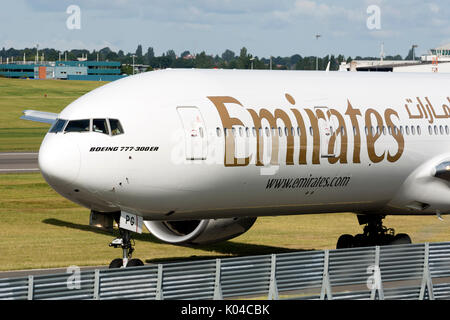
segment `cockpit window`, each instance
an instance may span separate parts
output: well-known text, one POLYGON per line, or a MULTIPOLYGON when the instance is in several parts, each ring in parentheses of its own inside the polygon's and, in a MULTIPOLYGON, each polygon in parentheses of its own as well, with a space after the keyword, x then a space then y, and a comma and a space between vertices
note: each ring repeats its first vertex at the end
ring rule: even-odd
POLYGON ((119 120, 115 119, 109 119, 111 131, 111 133, 113 136, 116 135, 123 134, 124 132, 120 123, 119 120))
POLYGON ((57 133, 62 131, 67 122, 67 120, 61 119, 57 119, 57 120, 50 129, 49 132, 52 133, 57 133))
POLYGON ((65 129, 65 132, 89 132, 90 130, 90 120, 88 119, 84 119, 86 120, 70 120, 65 129))
POLYGON ((107 124, 106 119, 93 119, 93 132, 103 133, 108 135, 109 133, 107 124))

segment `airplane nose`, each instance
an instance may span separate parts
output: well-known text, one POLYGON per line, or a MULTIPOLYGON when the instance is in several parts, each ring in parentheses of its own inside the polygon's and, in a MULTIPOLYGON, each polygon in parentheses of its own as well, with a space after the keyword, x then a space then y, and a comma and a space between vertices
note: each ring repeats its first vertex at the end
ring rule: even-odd
POLYGON ((50 185, 65 185, 72 184, 78 176, 80 169, 80 153, 78 145, 71 136, 62 134, 52 134, 52 136, 47 136, 44 140, 39 151, 38 161, 41 172, 44 177, 50 185))

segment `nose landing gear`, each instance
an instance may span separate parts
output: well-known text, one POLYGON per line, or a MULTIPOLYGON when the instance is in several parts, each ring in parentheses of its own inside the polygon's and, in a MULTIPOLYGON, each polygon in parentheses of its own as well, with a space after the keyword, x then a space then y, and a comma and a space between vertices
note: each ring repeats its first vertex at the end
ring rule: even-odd
POLYGON ((145 264, 141 260, 137 259, 132 259, 132 254, 134 250, 133 245, 134 247, 134 240, 132 244, 131 232, 125 229, 119 228, 120 237, 113 240, 109 245, 111 247, 118 248, 122 248, 123 254, 123 258, 121 259, 119 258, 115 259, 110 263, 109 268, 116 268, 142 266, 145 264))
POLYGON ((336 248, 339 249, 359 247, 376 246, 389 245, 408 244, 412 244, 411 238, 406 234, 402 233, 395 235, 394 229, 390 228, 389 229, 382 225, 382 220, 386 217, 379 215, 358 215, 358 220, 361 225, 365 224, 363 233, 354 236, 346 234, 339 237, 336 248))

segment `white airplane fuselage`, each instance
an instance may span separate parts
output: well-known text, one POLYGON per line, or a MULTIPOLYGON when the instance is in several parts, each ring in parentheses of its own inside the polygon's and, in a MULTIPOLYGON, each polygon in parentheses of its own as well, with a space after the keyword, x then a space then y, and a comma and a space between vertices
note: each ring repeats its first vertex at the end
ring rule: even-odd
POLYGON ((68 132, 48 133, 43 141, 39 155, 40 168, 47 182, 63 196, 90 209, 102 212, 125 211, 140 215, 146 220, 180 220, 267 216, 332 212, 349 212, 373 214, 444 214, 450 211, 449 181, 435 177, 437 165, 450 161, 450 101, 447 86, 450 82, 450 76, 434 74, 408 74, 233 70, 168 70, 145 73, 116 81, 90 92, 69 105, 59 114, 59 118, 67 120, 94 119, 119 119, 125 133, 114 136, 96 132, 68 132))

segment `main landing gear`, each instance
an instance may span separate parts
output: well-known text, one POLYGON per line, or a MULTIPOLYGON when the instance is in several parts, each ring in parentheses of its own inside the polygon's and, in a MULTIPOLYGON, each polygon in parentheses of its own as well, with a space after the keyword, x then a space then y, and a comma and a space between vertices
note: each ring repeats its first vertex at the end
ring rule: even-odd
POLYGON ((132 254, 134 250, 133 245, 134 247, 134 240, 132 244, 131 232, 127 230, 119 228, 120 237, 113 240, 109 245, 111 247, 118 248, 122 248, 123 254, 123 258, 121 259, 119 258, 115 259, 110 263, 109 268, 116 268, 129 267, 142 266, 145 264, 141 260, 137 259, 132 259, 132 254))
POLYGON ((410 244, 412 243, 411 239, 407 234, 401 233, 395 235, 394 229, 389 229, 382 225, 382 220, 386 217, 379 215, 358 215, 358 220, 361 225, 365 225, 363 234, 358 234, 354 236, 347 234, 341 235, 338 240, 336 248, 339 249, 361 247, 389 245, 410 244))

